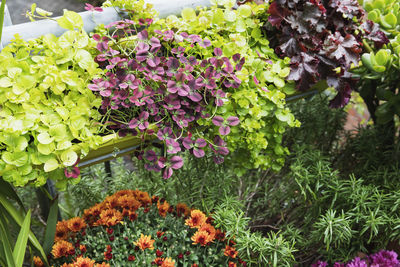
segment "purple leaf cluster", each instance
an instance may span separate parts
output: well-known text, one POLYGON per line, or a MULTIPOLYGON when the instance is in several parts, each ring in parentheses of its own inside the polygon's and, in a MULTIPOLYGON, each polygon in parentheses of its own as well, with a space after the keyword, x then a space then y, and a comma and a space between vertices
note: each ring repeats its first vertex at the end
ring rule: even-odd
MULTIPOLYGON (((400 267, 400 263, 397 257, 398 257, 397 253, 393 251, 382 250, 378 252, 369 256, 364 259, 357 257, 350 261, 346 263, 341 263, 337 262, 332 266, 337 267, 400 267)), ((319 261, 311 265, 313 267, 327 267, 328 263, 323 261, 319 261)))
POLYGON ((277 37, 277 41, 271 40, 271 44, 280 55, 291 58, 291 71, 287 79, 296 81, 297 89, 301 91, 307 90, 321 80, 326 80, 329 87, 333 87, 338 91, 337 96, 329 103, 333 107, 342 107, 349 102, 351 89, 356 81, 351 77, 349 70, 352 64, 357 65, 360 59, 360 54, 363 50, 362 39, 366 38, 375 42, 376 45, 387 43, 387 39, 384 33, 371 21, 363 26, 368 29, 359 34, 359 23, 364 15, 364 11, 356 0, 275 0, 270 6, 268 11, 269 15, 268 20, 273 30, 268 36, 277 37))
MULTIPOLYGON (((145 147, 138 157, 144 160, 147 170, 163 171, 163 178, 169 178, 175 170, 183 167, 183 160, 179 152, 188 151, 197 158, 204 157, 207 149, 214 153, 216 163, 220 163, 229 152, 224 137, 230 133, 231 127, 240 124, 237 117, 221 114, 215 117, 215 111, 227 101, 226 89, 238 88, 241 82, 235 74, 244 65, 244 58, 237 54, 231 58, 223 57, 221 48, 212 48, 209 40, 185 33, 177 33, 171 30, 150 32, 145 29, 138 32, 134 29, 141 28, 129 19, 115 22, 105 27, 113 34, 101 36, 96 33, 93 37, 97 42, 98 53, 94 60, 106 71, 101 78, 94 79, 88 88, 102 96, 101 111, 109 116, 107 123, 109 129, 119 131, 120 135, 131 134, 135 135, 154 134, 164 145, 163 152, 145 147), (205 57, 199 53, 201 46, 213 50, 213 56, 205 57), (127 37, 134 37, 135 46, 124 46, 127 37), (203 122, 210 121, 209 125, 203 122), (199 124, 200 119, 203 123, 199 124)), ((143 21, 140 26, 151 23, 151 21, 143 21)))

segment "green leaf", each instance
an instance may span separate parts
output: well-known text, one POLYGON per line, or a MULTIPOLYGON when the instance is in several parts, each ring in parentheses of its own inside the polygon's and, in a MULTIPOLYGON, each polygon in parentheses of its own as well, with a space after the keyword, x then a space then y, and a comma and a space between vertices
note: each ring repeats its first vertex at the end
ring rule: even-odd
MULTIPOLYGON (((16 222, 21 226, 23 222, 23 220, 22 216, 19 211, 15 208, 13 204, 8 201, 4 196, 0 195, 0 203, 7 211, 16 222)), ((29 239, 31 243, 40 253, 45 262, 48 264, 47 258, 45 253, 44 252, 42 247, 37 239, 34 234, 30 231, 29 234, 29 239)))
POLYGON ((28 153, 24 152, 14 152, 12 153, 7 151, 3 153, 2 156, 3 161, 7 163, 8 164, 20 167, 24 165, 29 162, 28 161, 29 157, 28 158, 28 153))
POLYGON ((58 168, 59 167, 59 163, 58 162, 55 158, 50 158, 52 159, 47 160, 44 165, 44 170, 45 172, 49 172, 54 170, 58 168))
POLYGON ((0 177, 0 195, 2 195, 10 198, 11 199, 15 200, 24 211, 25 211, 25 209, 23 203, 13 188, 10 183, 6 182, 0 177))
POLYGON ((2 242, 2 249, 4 253, 6 259, 4 260, 7 262, 7 266, 10 267, 16 267, 12 251, 12 246, 8 233, 7 235, 8 230, 5 230, 8 228, 7 225, 6 221, 3 216, 4 215, 0 214, 0 219, 1 217, 0 224, 0 239, 2 242))
POLYGON ((54 238, 56 230, 57 219, 58 213, 58 199, 55 199, 51 205, 48 218, 47 219, 44 241, 43 245, 43 249, 46 254, 50 254, 54 242, 54 238))
POLYGON ((64 151, 61 155, 61 159, 62 163, 66 166, 73 166, 76 162, 78 160, 78 156, 76 152, 71 149, 70 150, 64 151))
POLYGON ((74 59, 82 69, 87 69, 91 66, 93 65, 94 61, 91 55, 88 51, 83 49, 79 49, 75 55, 74 59))
POLYGON ((23 262, 26 250, 30 229, 31 214, 31 210, 28 210, 28 211, 22 224, 21 229, 16 242, 13 253, 13 256, 15 260, 16 267, 22 267, 23 262))
POLYGON ((82 29, 83 27, 83 21, 81 16, 75 12, 66 10, 64 8, 64 14, 61 18, 57 19, 57 21, 60 26, 61 27, 68 30, 74 30, 75 28, 82 29))
POLYGON ((195 20, 196 18, 196 14, 194 9, 192 8, 184 8, 181 13, 183 19, 188 21, 195 20))
POLYGON ((53 143, 49 143, 51 144, 38 144, 37 147, 38 150, 41 154, 46 155, 50 155, 55 149, 55 144, 53 143))
POLYGON ((386 14, 385 16, 381 18, 381 22, 382 26, 386 27, 387 28, 395 28, 397 24, 397 18, 394 14, 390 12, 391 13, 386 14))
POLYGON ((236 22, 236 31, 242 33, 240 32, 245 32, 247 28, 246 24, 243 19, 238 19, 236 22))
POLYGON ((245 18, 251 16, 251 7, 248 5, 241 5, 240 7, 239 5, 238 11, 238 15, 241 17, 245 18))
POLYGON ((233 22, 236 20, 236 13, 233 11, 229 10, 225 10, 224 17, 226 21, 233 22))
POLYGON ((12 80, 8 77, 4 77, 0 78, 0 87, 6 88, 9 87, 10 87, 14 84, 10 81, 12 80))
POLYGON ((36 12, 40 15, 45 17, 52 16, 53 14, 53 13, 40 8, 36 8, 36 12))
POLYGON ((54 140, 54 138, 50 137, 49 133, 47 132, 43 132, 41 133, 37 136, 37 140, 42 144, 47 144, 45 145, 52 143, 54 140))

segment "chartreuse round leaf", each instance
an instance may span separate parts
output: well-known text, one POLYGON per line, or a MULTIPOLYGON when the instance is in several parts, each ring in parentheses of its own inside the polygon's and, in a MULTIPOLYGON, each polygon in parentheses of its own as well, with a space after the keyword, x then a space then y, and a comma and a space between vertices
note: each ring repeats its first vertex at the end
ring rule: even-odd
POLYGON ((184 8, 181 13, 183 19, 188 21, 195 20, 196 18, 196 14, 194 9, 192 8, 184 8))
POLYGON ((71 149, 64 151, 61 155, 61 160, 65 167, 66 166, 72 166, 77 162, 78 158, 78 156, 76 152, 71 149))
POLYGON ((250 16, 252 12, 251 11, 251 7, 248 5, 241 5, 240 7, 239 5, 238 11, 238 15, 241 17, 246 18, 250 16))
POLYGON ((2 160, 8 164, 20 167, 28 163, 29 157, 27 152, 4 152, 2 155, 2 160))
POLYGON ((7 88, 7 87, 11 87, 13 84, 10 78, 8 77, 3 77, 1 78, 0 79, 0 87, 7 88))
POLYGON ((37 140, 42 144, 47 144, 45 145, 52 143, 54 140, 54 138, 50 137, 51 136, 47 133, 49 132, 44 132, 40 133, 37 137, 37 140))
POLYGON ((83 27, 83 21, 81 16, 75 12, 66 10, 64 10, 64 15, 58 19, 57 18, 57 23, 63 28, 69 30, 74 30, 75 28, 80 29, 83 27))
POLYGON ((52 143, 46 144, 41 144, 41 143, 37 145, 38 150, 41 154, 45 155, 49 155, 55 150, 55 146, 53 142, 52 143))
POLYGON ((59 166, 59 165, 58 161, 54 158, 51 158, 45 162, 44 166, 44 170, 45 172, 49 172, 54 170, 58 168, 59 166))

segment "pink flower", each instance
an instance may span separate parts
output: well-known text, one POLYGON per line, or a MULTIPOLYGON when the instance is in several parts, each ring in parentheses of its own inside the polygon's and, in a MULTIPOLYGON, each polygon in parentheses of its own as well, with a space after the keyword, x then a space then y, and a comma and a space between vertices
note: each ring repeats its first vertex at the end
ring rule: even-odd
POLYGON ((88 3, 85 3, 85 10, 90 11, 94 11, 101 12, 104 10, 100 7, 95 7, 92 5, 88 3))

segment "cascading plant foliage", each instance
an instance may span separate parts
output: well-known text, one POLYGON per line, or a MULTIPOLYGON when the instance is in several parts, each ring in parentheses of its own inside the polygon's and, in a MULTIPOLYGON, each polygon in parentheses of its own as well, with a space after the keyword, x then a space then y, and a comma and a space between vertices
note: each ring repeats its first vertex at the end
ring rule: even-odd
POLYGON ((202 39, 197 35, 190 35, 184 32, 176 33, 170 30, 162 31, 141 30, 139 33, 135 30, 142 25, 130 20, 123 20, 104 26, 111 31, 106 35, 95 34, 93 38, 98 42, 97 47, 99 53, 95 59, 101 67, 108 71, 100 78, 95 78, 89 88, 103 97, 101 109, 107 118, 108 128, 118 131, 121 136, 129 133, 134 135, 153 134, 166 146, 163 152, 148 147, 137 156, 145 160, 147 169, 158 171, 163 170, 163 178, 169 178, 174 170, 182 167, 184 159, 176 154, 183 150, 188 150, 196 157, 203 157, 207 148, 215 153, 214 161, 219 164, 229 152, 224 139, 231 131, 231 127, 239 124, 239 119, 231 112, 220 112, 218 107, 223 107, 227 97, 226 88, 237 88, 241 82, 234 73, 243 67, 244 59, 237 53, 231 58, 223 57, 221 48, 213 48, 213 56, 207 57, 201 53, 202 48, 211 47, 209 39, 202 39), (184 49, 183 44, 190 45, 192 49, 184 49), (152 130, 153 125, 158 130, 152 130))
POLYGON ((342 107, 347 104, 351 96, 351 92, 354 88, 356 81, 349 71, 353 67, 358 66, 363 48, 362 39, 374 39, 376 44, 381 46, 388 41, 376 24, 373 31, 362 31, 359 26, 364 20, 365 12, 356 0, 337 1, 339 0, 314 0, 310 1, 296 0, 277 0, 272 2, 268 10, 269 15, 265 27, 268 37, 273 37, 277 41, 272 41, 272 45, 280 55, 290 57, 291 70, 288 79, 296 82, 296 90, 305 91, 313 87, 324 89, 329 86, 337 90, 337 95, 330 102, 330 107, 342 107))
MULTIPOLYGON (((236 152, 229 155, 229 160, 235 167, 235 172, 239 174, 244 173, 246 169, 257 167, 279 170, 283 164, 285 156, 289 151, 281 145, 282 136, 286 128, 300 125, 285 105, 285 93, 292 93, 295 85, 284 81, 290 71, 289 64, 290 58, 280 59, 269 46, 269 42, 262 36, 260 28, 263 24, 256 16, 266 11, 266 5, 242 5, 237 9, 233 9, 235 1, 214 1, 210 8, 198 7, 197 10, 186 8, 182 11, 181 18, 172 15, 164 19, 157 19, 150 25, 150 29, 156 30, 167 29, 172 32, 195 34, 204 40, 209 40, 210 46, 205 47, 197 45, 193 48, 191 42, 184 42, 180 44, 185 50, 205 58, 214 58, 214 48, 221 48, 222 57, 233 58, 241 57, 243 67, 235 70, 235 75, 242 81, 238 87, 229 87, 225 86, 221 88, 226 96, 224 104, 217 109, 215 114, 226 119, 230 116, 239 118, 240 124, 232 129, 226 140, 228 150, 236 152)), ((128 10, 137 10, 137 3, 116 0, 110 1, 105 5, 111 5, 128 10)), ((128 14, 135 16, 137 12, 128 14)))
MULTIPOLYGON (((89 51, 94 46, 93 42, 83 30, 83 21, 79 15, 70 11, 65 11, 64 16, 57 20, 60 26, 69 30, 59 37, 49 34, 36 39, 24 41, 17 34, 14 40, 0 52, 0 58, 0 125, 0 174, 6 181, 18 186, 24 186, 30 184, 37 186, 43 185, 49 177, 59 182, 60 187, 64 186, 66 181, 63 168, 72 168, 76 163, 80 154, 85 155, 89 150, 98 146, 102 138, 97 135, 99 126, 95 123, 102 118, 97 110, 101 103, 101 99, 95 96, 87 87, 91 77, 100 71, 89 51)), ((34 5, 31 13, 35 11, 34 5)), ((70 174, 68 169, 65 174, 70 174)))

